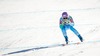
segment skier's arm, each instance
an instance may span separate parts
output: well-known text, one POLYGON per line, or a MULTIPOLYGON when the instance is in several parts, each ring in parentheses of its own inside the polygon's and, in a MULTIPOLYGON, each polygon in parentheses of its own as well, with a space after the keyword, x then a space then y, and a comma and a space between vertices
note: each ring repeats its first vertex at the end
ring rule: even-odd
POLYGON ((70 25, 73 26, 74 26, 74 22, 72 17, 70 15, 70 23, 71 21, 70 25))
POLYGON ((62 22, 62 18, 60 18, 59 25, 62 30, 63 27, 64 26, 62 22))

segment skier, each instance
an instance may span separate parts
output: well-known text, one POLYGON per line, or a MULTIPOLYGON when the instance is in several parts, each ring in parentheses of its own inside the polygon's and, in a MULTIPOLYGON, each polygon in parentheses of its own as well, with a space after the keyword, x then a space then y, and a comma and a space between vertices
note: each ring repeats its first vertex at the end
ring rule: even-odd
POLYGON ((62 17, 60 19, 59 25, 65 39, 67 45, 68 43, 68 38, 66 30, 70 29, 70 30, 74 32, 75 35, 79 37, 80 41, 83 42, 83 38, 82 37, 79 33, 73 26, 74 26, 74 22, 72 17, 70 15, 69 16, 67 12, 63 12, 62 15, 62 17))

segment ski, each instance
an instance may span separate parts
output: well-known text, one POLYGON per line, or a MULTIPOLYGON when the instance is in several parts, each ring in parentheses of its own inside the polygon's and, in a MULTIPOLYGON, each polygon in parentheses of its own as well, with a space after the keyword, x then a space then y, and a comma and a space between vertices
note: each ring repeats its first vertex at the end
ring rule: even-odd
POLYGON ((20 53, 31 51, 33 51, 43 49, 56 47, 63 46, 76 45, 82 44, 93 43, 100 42, 100 40, 96 41, 94 41, 82 42, 83 43, 79 42, 66 44, 55 44, 47 46, 38 47, 26 49, 17 51, 11 52, 4 54, 2 55, 8 55, 20 53))

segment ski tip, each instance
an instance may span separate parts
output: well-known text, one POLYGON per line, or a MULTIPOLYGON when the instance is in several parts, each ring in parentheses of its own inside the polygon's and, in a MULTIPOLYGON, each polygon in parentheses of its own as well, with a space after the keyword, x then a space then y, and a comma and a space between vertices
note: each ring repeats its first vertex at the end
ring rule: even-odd
POLYGON ((62 44, 62 46, 66 46, 66 44, 62 44))

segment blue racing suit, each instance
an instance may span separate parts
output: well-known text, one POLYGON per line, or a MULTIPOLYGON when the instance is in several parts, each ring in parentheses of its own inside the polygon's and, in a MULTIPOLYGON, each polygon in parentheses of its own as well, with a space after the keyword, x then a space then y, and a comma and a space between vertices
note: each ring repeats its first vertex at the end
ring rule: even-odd
POLYGON ((65 37, 66 44, 67 42, 68 44, 68 39, 66 30, 70 29, 73 33, 74 32, 75 35, 79 37, 80 41, 83 42, 83 39, 79 33, 73 26, 74 26, 74 22, 72 17, 70 16, 69 15, 67 19, 63 19, 61 16, 60 21, 60 23, 59 24, 64 37, 65 37))

